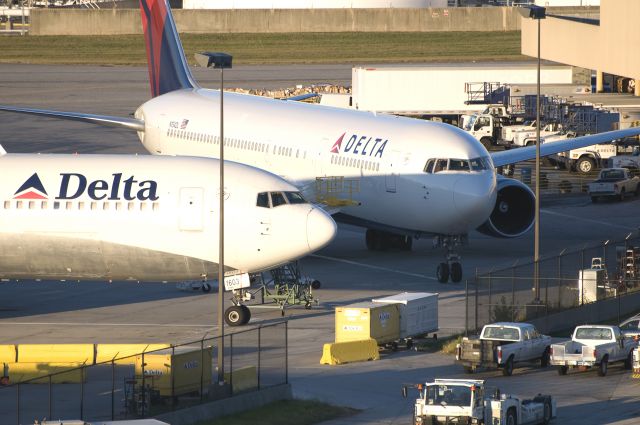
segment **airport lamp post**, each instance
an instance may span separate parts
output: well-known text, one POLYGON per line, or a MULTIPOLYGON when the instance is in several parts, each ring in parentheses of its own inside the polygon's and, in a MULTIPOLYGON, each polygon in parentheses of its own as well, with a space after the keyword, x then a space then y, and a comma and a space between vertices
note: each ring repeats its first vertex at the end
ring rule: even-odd
POLYGON ((224 68, 232 68, 232 56, 226 53, 214 52, 195 53, 196 61, 202 66, 208 68, 220 69, 220 123, 219 148, 220 170, 219 201, 220 218, 219 219, 219 239, 218 284, 218 313, 217 317, 219 330, 218 353, 217 357, 218 381, 220 384, 224 383, 224 124, 223 94, 224 80, 224 68))
POLYGON ((535 301, 539 303, 540 299, 539 264, 540 238, 540 97, 541 47, 541 40, 540 21, 546 17, 546 8, 537 6, 531 6, 519 10, 523 17, 533 19, 537 21, 537 84, 536 107, 536 134, 535 177, 535 211, 534 234, 534 287, 535 301))

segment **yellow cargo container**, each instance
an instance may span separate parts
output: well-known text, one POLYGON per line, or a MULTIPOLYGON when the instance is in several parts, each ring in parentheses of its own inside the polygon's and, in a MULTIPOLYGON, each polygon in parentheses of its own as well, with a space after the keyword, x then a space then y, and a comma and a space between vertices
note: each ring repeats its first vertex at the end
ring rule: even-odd
POLYGON ((400 324, 399 309, 397 305, 393 304, 380 304, 369 302, 364 302, 340 307, 336 307, 335 316, 335 342, 342 342, 366 340, 370 338, 375 339, 378 344, 383 344, 400 339, 400 324))
POLYGON ((121 360, 116 360, 115 364, 135 364, 137 355, 143 352, 149 352, 169 348, 171 344, 161 344, 158 343, 154 344, 96 344, 96 363, 99 363, 111 361, 115 358, 121 360))
MULTIPOLYGON (((176 349, 174 354, 171 349, 144 355, 144 366, 145 387, 157 392, 162 397, 178 396, 193 393, 200 393, 201 387, 206 390, 211 383, 212 367, 212 348, 198 349, 176 349)), ((135 363, 135 372, 138 386, 142 386, 143 363, 143 355, 137 355, 135 363)))
POLYGON ((92 364, 94 363, 95 355, 94 344, 20 344, 17 349, 18 353, 18 362, 22 363, 25 362, 33 363, 58 362, 66 363, 73 362, 92 364))

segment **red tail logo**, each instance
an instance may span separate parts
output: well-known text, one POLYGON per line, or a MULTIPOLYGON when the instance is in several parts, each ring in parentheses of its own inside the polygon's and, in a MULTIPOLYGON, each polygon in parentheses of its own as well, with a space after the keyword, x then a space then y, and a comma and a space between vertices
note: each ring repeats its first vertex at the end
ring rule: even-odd
POLYGON ((332 153, 339 153, 344 136, 346 133, 345 131, 337 140, 332 147, 330 151, 332 153))

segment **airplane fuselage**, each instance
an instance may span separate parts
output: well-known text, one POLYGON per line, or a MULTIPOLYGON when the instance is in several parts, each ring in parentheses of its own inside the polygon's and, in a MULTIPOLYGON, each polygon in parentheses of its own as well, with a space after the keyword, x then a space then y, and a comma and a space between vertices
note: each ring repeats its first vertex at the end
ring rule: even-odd
MULTIPOLYGON (((217 277, 218 271, 219 217, 219 161, 205 158, 108 155, 52 155, 6 154, 0 156, 1 179, 0 184, 0 278, 76 279, 81 280, 126 280, 166 281, 217 277)), ((258 205, 259 194, 286 194, 298 192, 295 187, 270 173, 237 163, 226 162, 225 170, 225 269, 247 272, 262 270, 305 255, 329 243, 335 233, 335 224, 327 214, 305 202, 285 203, 276 207, 258 205)))
MULTIPOLYGON (((224 112, 225 158, 255 166, 278 174, 308 195, 312 193, 317 200, 323 197, 316 190, 316 179, 336 177, 356 181, 357 189, 341 196, 353 201, 353 205, 342 207, 340 212, 348 221, 368 227, 386 229, 416 236, 424 234, 466 234, 486 221, 494 208, 497 190, 495 173, 487 151, 477 140, 453 126, 419 120, 284 101, 233 93, 224 93, 224 112), (437 172, 425 172, 428 160, 460 160, 462 165, 437 172)), ((145 121, 145 131, 138 133, 144 145, 152 154, 219 157, 219 91, 203 89, 184 89, 158 96, 143 104, 136 113, 137 118, 145 121)))

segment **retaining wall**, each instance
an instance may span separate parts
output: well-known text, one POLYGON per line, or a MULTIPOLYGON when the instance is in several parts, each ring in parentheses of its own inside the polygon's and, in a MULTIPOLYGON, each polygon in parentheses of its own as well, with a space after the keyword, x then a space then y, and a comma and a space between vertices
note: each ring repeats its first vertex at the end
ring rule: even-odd
MULTIPOLYGON (((246 10, 189 10, 179 9, 173 11, 178 31, 185 33, 285 33, 308 32, 426 32, 449 31, 520 31, 520 15, 515 7, 491 7, 481 8, 465 7, 461 8, 379 9, 268 9, 246 10)), ((72 9, 34 9, 31 13, 30 35, 109 35, 140 34, 142 30, 139 9, 110 9, 94 10, 72 9)), ((549 12, 598 18, 599 8, 595 7, 580 8, 554 8, 549 12)), ((480 42, 477 47, 482 47, 480 42)))

